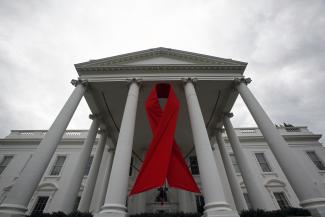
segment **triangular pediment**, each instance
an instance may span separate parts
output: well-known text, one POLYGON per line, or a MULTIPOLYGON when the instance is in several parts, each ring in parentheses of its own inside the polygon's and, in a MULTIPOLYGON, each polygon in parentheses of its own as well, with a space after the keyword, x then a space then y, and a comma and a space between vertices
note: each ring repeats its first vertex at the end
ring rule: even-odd
POLYGON ((171 65, 201 65, 224 66, 245 66, 247 63, 242 62, 229 59, 222 58, 189 52, 166 48, 155 48, 116 56, 100 59, 94 60, 74 65, 78 68, 99 67, 121 66, 119 67, 128 66, 144 66, 171 65))

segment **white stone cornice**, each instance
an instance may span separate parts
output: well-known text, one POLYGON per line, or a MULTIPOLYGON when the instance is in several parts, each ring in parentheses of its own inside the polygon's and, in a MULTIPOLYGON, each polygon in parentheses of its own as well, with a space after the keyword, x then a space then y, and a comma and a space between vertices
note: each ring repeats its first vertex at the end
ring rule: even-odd
POLYGON ((87 67, 96 66, 118 65, 136 61, 137 60, 146 59, 155 57, 159 57, 163 56, 175 59, 186 60, 193 63, 204 65, 205 64, 218 65, 222 65, 245 66, 246 68, 247 63, 224 58, 217 57, 179 50, 172 49, 160 47, 157 48, 140 51, 124 54, 96 60, 92 60, 83 63, 75 64, 76 69, 87 68, 87 67))

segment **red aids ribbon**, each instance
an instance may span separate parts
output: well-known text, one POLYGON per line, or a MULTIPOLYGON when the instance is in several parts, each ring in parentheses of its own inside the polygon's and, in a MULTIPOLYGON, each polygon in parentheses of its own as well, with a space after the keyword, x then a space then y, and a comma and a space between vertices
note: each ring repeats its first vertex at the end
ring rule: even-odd
POLYGON ((130 193, 132 195, 163 186, 166 179, 171 187, 182 189, 193 192, 200 192, 200 191, 189 170, 183 157, 179 147, 175 141, 174 137, 180 105, 172 87, 168 84, 156 84, 146 102, 146 111, 153 134, 153 138, 152 140, 136 181, 130 193), (161 108, 159 102, 159 98, 168 98, 164 108, 161 108))

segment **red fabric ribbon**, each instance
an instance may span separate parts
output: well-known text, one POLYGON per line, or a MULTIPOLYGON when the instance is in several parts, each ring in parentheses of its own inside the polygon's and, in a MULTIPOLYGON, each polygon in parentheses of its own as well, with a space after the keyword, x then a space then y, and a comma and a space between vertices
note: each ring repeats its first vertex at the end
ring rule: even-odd
POLYGON ((171 187, 182 189, 194 192, 200 192, 200 191, 189 170, 183 157, 179 147, 176 143, 174 137, 180 105, 172 87, 168 84, 156 84, 146 102, 146 109, 149 121, 153 134, 153 138, 138 176, 134 185, 130 193, 132 195, 163 186, 166 179, 171 187), (159 98, 168 98, 165 107, 161 109, 159 102, 159 98))

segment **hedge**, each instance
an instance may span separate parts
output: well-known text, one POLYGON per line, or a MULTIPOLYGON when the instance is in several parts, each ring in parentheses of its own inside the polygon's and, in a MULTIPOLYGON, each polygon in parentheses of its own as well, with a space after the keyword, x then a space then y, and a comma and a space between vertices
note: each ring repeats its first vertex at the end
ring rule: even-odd
MULTIPOLYGON (((299 216, 311 216, 310 212, 307 210, 299 208, 289 208, 287 209, 277 210, 273 211, 255 210, 250 210, 241 212, 240 217, 278 217, 299 216)), ((201 217, 202 214, 198 213, 142 213, 144 214, 129 215, 129 217, 201 217)), ((65 214, 62 212, 56 212, 51 214, 47 213, 37 214, 33 214, 27 217, 92 217, 94 216, 90 213, 73 212, 69 214, 65 214)))

